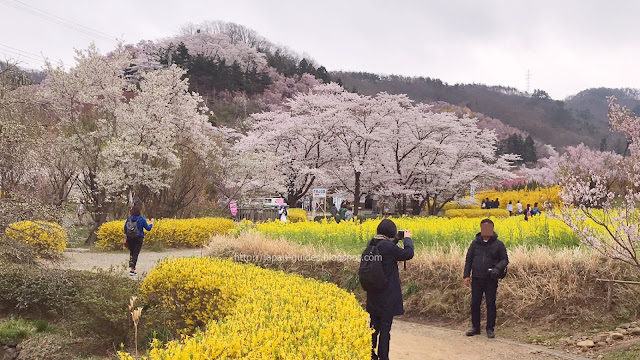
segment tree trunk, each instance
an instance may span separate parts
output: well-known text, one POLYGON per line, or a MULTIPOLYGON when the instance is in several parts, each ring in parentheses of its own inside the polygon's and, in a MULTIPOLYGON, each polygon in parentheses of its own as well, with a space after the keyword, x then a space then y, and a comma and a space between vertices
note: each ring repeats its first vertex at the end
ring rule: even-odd
POLYGON ((407 200, 406 195, 402 195, 402 200, 401 215, 405 215, 407 212, 407 200))
POLYGON ((286 202, 289 206, 293 208, 297 206, 296 205, 301 196, 297 196, 297 195, 292 193, 288 193, 287 195, 286 202))
POLYGON ((102 191, 99 196, 101 204, 97 205, 92 216, 94 224, 88 237, 85 241, 85 245, 91 245, 95 243, 97 239, 97 232, 101 225, 105 223, 107 219, 108 215, 109 207, 109 203, 103 202, 104 197, 104 193, 102 191))
POLYGON ((429 206, 429 214, 430 216, 434 216, 437 215, 438 204, 437 201, 437 196, 434 196, 433 199, 433 204, 429 206))
POLYGON ((104 211, 97 215, 97 220, 94 221, 94 224, 88 237, 85 241, 85 245, 90 245, 94 244, 97 240, 97 232, 102 225, 106 222, 107 217, 107 213, 108 212, 104 211))
POLYGON ((353 212, 354 210, 354 216, 356 216, 359 214, 360 196, 361 187, 360 180, 361 173, 356 171, 355 175, 355 179, 354 200, 354 207, 353 212))
POLYGON ((419 200, 413 199, 411 200, 412 206, 412 215, 416 216, 420 215, 420 214, 422 210, 421 202, 419 200))

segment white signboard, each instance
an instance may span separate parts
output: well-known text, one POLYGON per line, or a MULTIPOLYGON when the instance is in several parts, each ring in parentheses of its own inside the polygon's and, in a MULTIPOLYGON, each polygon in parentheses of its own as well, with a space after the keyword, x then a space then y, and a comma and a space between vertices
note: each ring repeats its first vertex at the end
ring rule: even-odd
POLYGON ((326 198, 327 192, 327 190, 325 189, 313 189, 313 198, 326 198))
POLYGON ((470 199, 474 199, 475 197, 475 185, 472 184, 471 186, 470 193, 470 199))

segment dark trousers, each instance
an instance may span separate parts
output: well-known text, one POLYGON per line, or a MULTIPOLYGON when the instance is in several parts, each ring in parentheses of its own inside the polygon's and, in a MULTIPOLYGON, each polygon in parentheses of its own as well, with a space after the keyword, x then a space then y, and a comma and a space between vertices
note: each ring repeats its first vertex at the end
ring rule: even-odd
POLYGON ((139 237, 135 239, 128 239, 129 245, 130 254, 129 265, 130 268, 135 270, 138 258, 138 256, 141 250, 144 237, 139 237))
POLYGON ((372 314, 370 326, 376 331, 372 335, 372 359, 389 360, 390 331, 392 325, 393 317, 387 317, 373 316, 372 314), (377 346, 377 358, 375 355, 374 350, 377 346))
POLYGON ((473 277, 471 284, 472 295, 471 306, 471 315, 473 328, 479 330, 480 328, 480 311, 483 295, 484 294, 487 310, 487 323, 486 330, 494 330, 496 319, 496 300, 498 284, 498 280, 490 278, 481 278, 473 277))

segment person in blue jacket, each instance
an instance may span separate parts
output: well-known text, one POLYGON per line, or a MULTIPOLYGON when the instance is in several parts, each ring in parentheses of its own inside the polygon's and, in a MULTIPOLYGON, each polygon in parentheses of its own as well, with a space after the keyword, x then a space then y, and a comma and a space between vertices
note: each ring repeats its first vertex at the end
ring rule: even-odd
POLYGON ((534 205, 533 211, 532 212, 532 216, 540 215, 541 214, 541 210, 540 212, 537 201, 534 205))
POLYGON ((145 234, 144 230, 149 231, 152 229, 155 219, 152 218, 148 224, 145 218, 141 216, 140 208, 134 205, 131 209, 130 216, 126 221, 124 227, 124 231, 129 246, 130 254, 129 265, 130 269, 129 276, 136 276, 136 266, 139 254, 141 250, 145 234))

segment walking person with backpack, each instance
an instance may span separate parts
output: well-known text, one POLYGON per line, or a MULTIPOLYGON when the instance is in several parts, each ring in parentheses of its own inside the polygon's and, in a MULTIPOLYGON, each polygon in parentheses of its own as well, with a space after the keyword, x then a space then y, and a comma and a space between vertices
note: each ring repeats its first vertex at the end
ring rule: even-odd
POLYGON ((124 231, 126 238, 126 242, 128 245, 130 252, 129 265, 130 269, 129 276, 136 276, 136 266, 139 254, 141 250, 145 234, 144 231, 151 231, 151 230, 155 221, 156 220, 152 218, 148 224, 145 218, 141 216, 140 208, 136 206, 132 206, 130 213, 131 216, 126 220, 124 227, 124 231))
POLYGON ((390 333, 393 317, 404 314, 403 302, 398 267, 398 261, 410 260, 414 255, 414 247, 410 232, 406 230, 398 233, 395 223, 389 219, 383 219, 377 227, 377 235, 368 244, 362 255, 359 272, 360 283, 367 294, 366 308, 371 320, 370 325, 374 330, 372 337, 372 360, 389 360, 390 333), (403 248, 397 245, 399 240, 403 240, 403 248))
POLYGON ((472 328, 466 332, 467 337, 480 334, 480 309, 484 294, 487 310, 486 334, 490 339, 495 337, 494 329, 497 315, 496 303, 498 280, 506 276, 508 262, 509 262, 505 246, 498 238, 498 234, 494 232, 494 223, 489 219, 483 219, 481 223, 481 232, 477 234, 475 239, 471 244, 467 252, 463 278, 465 286, 471 287, 472 296, 471 303, 471 312, 472 328))

